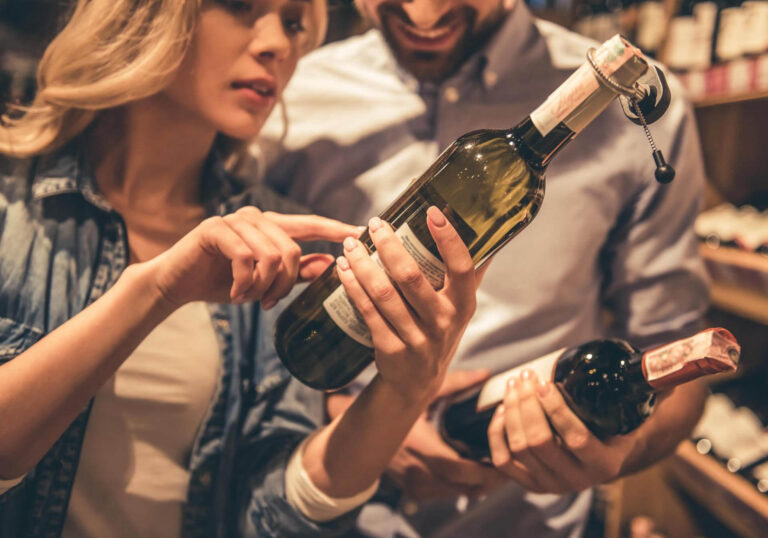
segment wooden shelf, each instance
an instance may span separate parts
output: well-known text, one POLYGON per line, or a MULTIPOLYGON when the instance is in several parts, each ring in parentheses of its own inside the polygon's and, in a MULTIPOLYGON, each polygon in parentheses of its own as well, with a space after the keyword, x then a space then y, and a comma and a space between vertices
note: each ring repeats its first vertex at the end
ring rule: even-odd
POLYGON ((693 107, 700 108, 735 103, 758 100, 768 98, 768 90, 762 91, 734 94, 730 94, 716 95, 697 100, 693 100, 693 107))
POLYGON ((710 261, 739 267, 746 270, 750 270, 768 273, 768 256, 765 256, 734 248, 712 248, 705 245, 701 245, 699 250, 702 257, 710 261))
POLYGON ((768 536, 768 497, 760 494, 754 486, 740 476, 731 473, 712 457, 699 454, 691 441, 684 441, 673 456, 663 463, 665 472, 692 497, 723 523, 741 536, 750 537, 761 537, 768 536))
POLYGON ((740 286, 713 282, 711 288, 711 296, 712 304, 722 310, 736 314, 743 317, 763 324, 768 325, 768 295, 762 294, 740 286))
POLYGON ((713 249, 702 244, 700 250, 701 256, 705 259, 710 269, 719 267, 732 268, 733 277, 728 281, 717 279, 717 273, 722 271, 714 271, 711 293, 712 304, 718 308, 757 322, 768 325, 768 287, 765 292, 758 288, 744 286, 742 282, 756 279, 751 277, 766 275, 760 279, 768 283, 768 258, 748 252, 735 249, 723 248, 713 249), (744 279, 737 279, 738 275, 744 275, 744 279))

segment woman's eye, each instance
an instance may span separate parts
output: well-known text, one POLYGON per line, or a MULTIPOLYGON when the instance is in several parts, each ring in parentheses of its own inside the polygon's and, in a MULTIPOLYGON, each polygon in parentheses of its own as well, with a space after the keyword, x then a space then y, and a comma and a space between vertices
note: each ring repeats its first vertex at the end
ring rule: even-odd
POLYGON ((302 23, 302 19, 289 19, 284 21, 284 26, 287 32, 291 34, 297 34, 305 31, 306 29, 302 23))

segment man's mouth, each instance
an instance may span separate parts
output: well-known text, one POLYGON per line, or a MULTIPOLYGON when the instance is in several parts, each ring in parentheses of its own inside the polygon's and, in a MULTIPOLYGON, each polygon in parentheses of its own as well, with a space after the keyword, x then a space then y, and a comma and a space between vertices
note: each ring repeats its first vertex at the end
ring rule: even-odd
POLYGON ((457 20, 449 24, 434 28, 424 29, 415 27, 402 20, 395 20, 393 26, 394 31, 399 35, 400 40, 406 44, 409 48, 425 51, 432 51, 436 52, 450 49, 454 46, 463 33, 466 24, 461 20, 457 20))

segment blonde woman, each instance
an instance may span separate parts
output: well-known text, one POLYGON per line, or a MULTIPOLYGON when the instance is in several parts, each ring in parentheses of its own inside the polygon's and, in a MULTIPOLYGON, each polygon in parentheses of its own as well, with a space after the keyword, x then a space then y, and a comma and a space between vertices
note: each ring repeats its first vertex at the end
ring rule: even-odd
POLYGON ((325 6, 320 0, 79 0, 68 23, 46 51, 39 70, 39 92, 30 110, 13 112, 0 129, 0 393, 0 533, 3 537, 212 536, 296 536, 339 532, 352 522, 355 508, 370 497, 387 462, 442 381, 448 361, 473 310, 477 276, 464 246, 438 210, 430 209, 428 223, 448 267, 447 283, 438 293, 429 286, 387 226, 374 219, 369 225, 382 259, 401 293, 358 244, 355 227, 314 216, 278 213, 292 208, 263 189, 241 193, 220 166, 233 140, 255 136, 284 88, 300 55, 320 41, 325 28, 325 6), (292 382, 274 355, 267 311, 299 281, 316 276, 330 261, 321 255, 302 255, 295 241, 307 239, 344 240, 344 256, 338 260, 340 278, 372 330, 379 374, 363 395, 331 424, 320 428, 321 396, 292 382))

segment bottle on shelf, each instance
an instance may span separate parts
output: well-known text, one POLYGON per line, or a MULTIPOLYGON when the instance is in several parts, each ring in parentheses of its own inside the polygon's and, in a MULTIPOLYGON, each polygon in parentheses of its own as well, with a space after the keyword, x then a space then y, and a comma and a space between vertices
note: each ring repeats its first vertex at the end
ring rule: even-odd
MULTIPOLYGON (((444 267, 426 224, 426 210, 433 205, 441 209, 466 244, 476 266, 480 266, 495 252, 530 223, 538 211, 544 194, 544 173, 553 156, 617 97, 613 90, 598 81, 589 62, 585 63, 539 107, 513 128, 506 130, 479 130, 463 135, 447 148, 423 175, 412 183, 380 216, 391 225, 433 286, 439 288, 443 283, 444 267)), ((275 344, 279 355, 288 370, 302 382, 317 389, 332 390, 348 385, 373 359, 372 341, 365 323, 348 298, 337 276, 334 264, 311 284, 283 311, 276 324, 275 344)), ((593 58, 604 74, 625 85, 631 85, 648 70, 648 64, 640 51, 618 35, 598 47, 593 58)), ((366 230, 359 239, 376 258, 375 249, 366 230)))
POLYGON ((646 0, 639 3, 637 7, 637 14, 635 40, 636 44, 645 52, 649 55, 654 57, 658 56, 667 34, 668 25, 666 8, 661 0, 646 0))
POLYGON ((568 405, 594 434, 602 438, 628 433, 638 427, 652 413, 656 392, 690 381, 704 375, 736 370, 741 349, 730 332, 721 328, 713 328, 645 352, 639 350, 625 341, 616 339, 597 340, 546 355, 536 360, 492 377, 482 387, 441 402, 434 415, 443 439, 463 456, 474 459, 482 459, 490 457, 487 430, 496 408, 503 400, 508 380, 519 375, 525 369, 534 370, 539 379, 552 380, 568 405))

